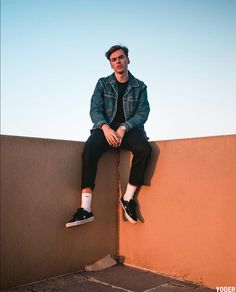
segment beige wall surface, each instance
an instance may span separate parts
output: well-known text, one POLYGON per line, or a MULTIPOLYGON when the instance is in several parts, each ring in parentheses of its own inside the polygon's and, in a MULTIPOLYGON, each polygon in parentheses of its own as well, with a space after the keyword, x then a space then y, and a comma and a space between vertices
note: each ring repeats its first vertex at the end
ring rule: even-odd
MULTIPOLYGON (((140 222, 134 226, 123 219, 121 208, 119 208, 120 225, 119 242, 119 250, 120 256, 124 257, 126 264, 148 269, 203 284, 213 288, 217 286, 236 286, 236 177, 236 135, 176 140, 168 141, 152 142, 153 154, 148 171, 148 181, 152 186, 143 186, 137 196, 140 222), (156 167, 157 155, 157 144, 161 150, 156 167)), ((126 181, 127 167, 131 161, 127 152, 123 152, 120 159, 121 188, 124 192, 126 181)))
POLYGON ((97 182, 93 198, 93 209, 95 221, 79 227, 66 229, 64 225, 72 216, 76 209, 80 204, 81 155, 84 143, 78 142, 6 136, 2 136, 1 153, 1 288, 10 287, 43 279, 53 276, 77 271, 82 269, 85 265, 93 262, 110 253, 114 258, 117 254, 117 202, 118 196, 117 157, 114 153, 108 152, 101 159, 98 166, 97 182))

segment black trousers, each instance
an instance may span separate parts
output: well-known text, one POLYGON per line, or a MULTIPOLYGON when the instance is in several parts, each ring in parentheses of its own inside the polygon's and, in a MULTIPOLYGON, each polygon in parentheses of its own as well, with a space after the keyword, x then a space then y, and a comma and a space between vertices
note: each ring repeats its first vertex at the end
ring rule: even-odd
MULTIPOLYGON (((118 149, 121 148, 131 151, 133 155, 132 163, 130 172, 129 183, 133 185, 139 186, 143 185, 144 181, 144 174, 152 149, 147 139, 142 130, 134 128, 124 135, 121 145, 118 149)), ((93 190, 95 186, 95 181, 97 170, 97 166, 99 159, 103 153, 109 149, 117 149, 110 146, 107 141, 102 130, 100 129, 94 129, 85 144, 82 156, 82 174, 81 189, 88 187, 93 190)))

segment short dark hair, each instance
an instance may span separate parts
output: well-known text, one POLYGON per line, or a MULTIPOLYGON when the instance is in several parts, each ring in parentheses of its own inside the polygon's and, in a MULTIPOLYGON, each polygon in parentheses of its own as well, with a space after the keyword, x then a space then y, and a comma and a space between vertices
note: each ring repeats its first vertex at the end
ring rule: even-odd
POLYGON ((106 58, 110 61, 110 58, 111 54, 118 50, 121 50, 119 49, 123 50, 123 51, 127 58, 128 56, 129 51, 127 47, 119 45, 115 45, 111 47, 105 54, 106 58))

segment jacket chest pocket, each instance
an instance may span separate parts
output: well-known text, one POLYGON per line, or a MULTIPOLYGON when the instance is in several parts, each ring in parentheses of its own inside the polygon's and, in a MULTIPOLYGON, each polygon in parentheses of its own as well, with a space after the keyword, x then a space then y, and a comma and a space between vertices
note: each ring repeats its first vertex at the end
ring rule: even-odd
POLYGON ((111 98, 116 98, 116 94, 113 92, 109 91, 105 91, 104 94, 105 99, 108 98, 108 99, 111 98))
POLYGON ((130 114, 134 114, 134 113, 136 110, 138 106, 139 101, 139 97, 137 96, 129 95, 131 96, 127 96, 124 101, 125 104, 130 113, 130 114))
POLYGON ((116 101, 116 97, 114 93, 105 93, 104 95, 104 99, 105 109, 107 114, 111 114, 113 112, 116 101))

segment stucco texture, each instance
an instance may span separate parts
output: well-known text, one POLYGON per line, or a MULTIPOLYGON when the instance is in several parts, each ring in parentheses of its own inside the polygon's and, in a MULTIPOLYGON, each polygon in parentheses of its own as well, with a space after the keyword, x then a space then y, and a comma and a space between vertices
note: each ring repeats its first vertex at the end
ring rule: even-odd
MULTIPOLYGON (((236 135, 224 136, 152 142, 153 156, 150 163, 149 176, 147 180, 150 186, 143 186, 138 193, 136 198, 139 206, 139 223, 135 225, 130 224, 123 219, 121 207, 119 211, 119 232, 119 255, 123 256, 126 264, 140 267, 189 280, 206 285, 213 288, 217 286, 236 286, 236 251, 235 247, 236 235, 236 135), (153 172, 153 161, 157 161, 157 143, 160 150, 158 162, 153 172)), ((124 191, 126 180, 122 173, 130 163, 130 156, 127 152, 123 152, 120 159, 121 185, 121 190, 124 191)))
POLYGON ((99 161, 96 189, 93 195, 93 210, 95 221, 78 227, 66 229, 65 224, 80 205, 80 191, 81 157, 84 143, 78 142, 43 139, 3 136, 1 147, 1 288, 11 287, 44 279, 54 276, 82 270, 85 265, 93 262, 109 254, 113 257, 117 257, 117 202, 118 198, 117 183, 117 157, 115 153, 107 152, 99 161))

